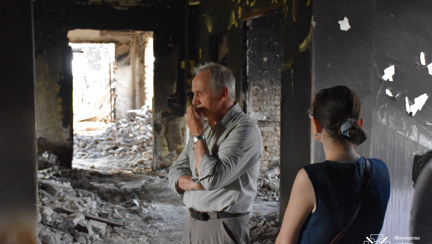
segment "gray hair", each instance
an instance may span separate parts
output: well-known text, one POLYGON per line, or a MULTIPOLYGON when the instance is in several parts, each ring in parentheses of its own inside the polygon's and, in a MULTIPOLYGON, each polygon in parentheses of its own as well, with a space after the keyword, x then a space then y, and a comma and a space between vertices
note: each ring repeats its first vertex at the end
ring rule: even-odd
POLYGON ((227 87, 229 91, 229 96, 234 102, 235 100, 235 80, 234 76, 230 70, 227 67, 216 63, 210 62, 199 66, 194 69, 196 75, 197 74, 206 70, 210 71, 210 84, 212 88, 214 93, 217 93, 221 91, 223 87, 227 87))

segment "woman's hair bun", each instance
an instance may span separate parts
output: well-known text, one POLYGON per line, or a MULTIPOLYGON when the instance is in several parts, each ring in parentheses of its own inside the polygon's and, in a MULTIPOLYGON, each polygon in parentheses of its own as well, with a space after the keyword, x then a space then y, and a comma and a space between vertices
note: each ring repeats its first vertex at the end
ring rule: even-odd
POLYGON ((361 107, 359 96, 346 86, 335 86, 320 90, 315 96, 312 106, 312 113, 313 115, 324 129, 334 138, 343 143, 349 142, 358 145, 364 142, 367 137, 359 122, 359 119, 361 107))

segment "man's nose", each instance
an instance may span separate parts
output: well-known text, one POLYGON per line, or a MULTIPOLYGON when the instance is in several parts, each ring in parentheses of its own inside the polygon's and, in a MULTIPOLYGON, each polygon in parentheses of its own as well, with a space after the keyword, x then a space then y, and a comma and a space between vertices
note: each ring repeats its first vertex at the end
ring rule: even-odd
POLYGON ((199 104, 199 100, 195 94, 193 97, 192 104, 195 105, 199 104))

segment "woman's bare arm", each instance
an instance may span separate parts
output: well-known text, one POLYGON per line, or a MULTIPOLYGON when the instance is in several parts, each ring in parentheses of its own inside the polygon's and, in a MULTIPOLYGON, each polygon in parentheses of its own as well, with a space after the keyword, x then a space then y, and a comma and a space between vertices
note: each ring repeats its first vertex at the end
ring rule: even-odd
POLYGON ((295 179, 292 189, 289 201, 284 216, 281 228, 275 244, 291 244, 298 243, 299 234, 303 224, 311 212, 315 211, 316 203, 315 194, 313 186, 305 170, 301 169, 298 173, 295 179))

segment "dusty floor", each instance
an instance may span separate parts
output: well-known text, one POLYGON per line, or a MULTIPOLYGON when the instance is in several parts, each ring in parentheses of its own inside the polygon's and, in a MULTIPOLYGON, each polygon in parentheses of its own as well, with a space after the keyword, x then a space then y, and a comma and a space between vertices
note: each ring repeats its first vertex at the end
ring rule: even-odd
MULTIPOLYGON (((184 221, 187 211, 179 196, 168 187, 167 169, 151 170, 151 129, 147 113, 127 121, 121 121, 117 124, 106 129, 105 133, 98 135, 74 135, 74 158, 72 170, 59 168, 55 156, 47 152, 40 159, 40 165, 45 165, 38 172, 39 195, 38 244, 76 243, 125 244, 141 243, 160 244, 180 243, 184 221)), ((261 172, 258 194, 254 203, 254 212, 250 221, 252 243, 274 243, 278 230, 278 190, 279 174, 278 167, 274 165, 261 172)))
MULTIPOLYGON (((39 171, 39 207, 40 211, 39 236, 39 243, 159 243, 163 244, 180 242, 184 220, 187 211, 178 195, 168 188, 166 170, 161 170, 156 172, 136 173, 129 170, 115 171, 100 170, 94 169, 93 164, 89 164, 87 169, 81 161, 79 168, 71 170, 53 170, 49 168, 45 170, 39 171)), ((257 197, 254 206, 254 214, 251 219, 251 237, 255 243, 272 243, 277 233, 278 201, 267 201, 257 197)))

